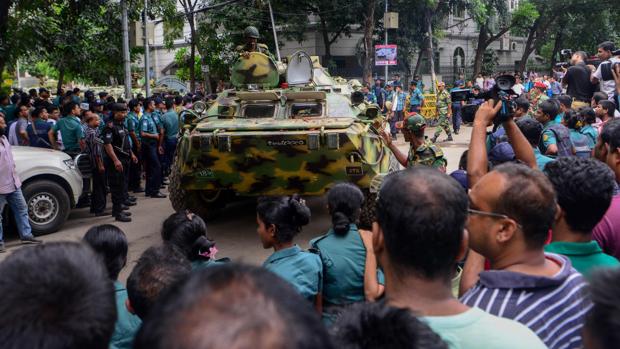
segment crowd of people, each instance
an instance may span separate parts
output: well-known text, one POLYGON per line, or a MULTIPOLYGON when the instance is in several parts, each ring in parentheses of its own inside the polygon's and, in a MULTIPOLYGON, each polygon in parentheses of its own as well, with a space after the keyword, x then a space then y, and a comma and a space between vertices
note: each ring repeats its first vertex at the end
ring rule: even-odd
MULTIPOLYGON (((499 120, 504 101, 481 101, 474 118, 469 149, 462 155, 458 170, 447 176, 442 150, 425 138, 426 122, 408 103, 420 94, 394 99, 397 118, 383 137, 404 169, 375 179, 369 196, 352 183, 336 183, 326 195, 332 228, 311 240, 306 250, 294 242, 313 215, 300 195, 259 198, 256 208, 257 235, 263 248, 274 250, 259 268, 216 257, 220 247, 208 236, 207 221, 187 210, 171 214, 160 227, 161 242, 146 250, 137 261, 124 286, 117 278, 127 263, 128 240, 120 227, 108 224, 91 227, 80 242, 55 242, 16 251, 0 264, 0 343, 7 348, 474 348, 612 349, 620 340, 620 118, 614 117, 620 92, 620 67, 615 72, 614 91, 595 96, 596 79, 572 76, 584 71, 575 55, 574 62, 561 81, 568 89, 549 97, 538 80, 526 96, 516 97, 511 115, 499 120), (391 143, 398 129, 412 146, 407 156, 391 143), (577 97, 570 93, 585 90, 575 82, 588 85, 593 95, 577 97)), ((121 180, 125 189, 111 193, 117 220, 131 199, 127 189, 137 146, 141 146, 147 170, 147 195, 157 197, 165 172, 148 164, 167 152, 154 116, 156 109, 176 112, 173 99, 133 100, 127 104, 111 101, 102 138, 103 149, 89 153, 109 155, 103 160, 94 155, 93 169, 104 169, 111 192, 121 180), (125 125, 127 109, 137 114, 144 109, 138 126, 125 125), (133 144, 118 141, 132 138, 133 144)), ((50 145, 56 145, 55 132, 66 128, 79 136, 60 133, 67 151, 98 146, 99 116, 83 116, 74 100, 63 105, 65 125, 50 128, 50 145), (82 122, 89 129, 82 135, 82 122)), ((0 190, 20 188, 12 170, 0 179, 0 190)), ((17 119, 42 115, 20 106, 16 111, 17 119)), ((7 137, 1 136, 3 149, 10 147, 7 137)), ((448 109, 443 118, 454 114, 447 99, 448 109)), ((0 117, 0 131, 7 129, 0 117)))
POLYGON ((135 194, 144 192, 148 198, 165 198, 160 189, 166 185, 176 147, 179 128, 179 113, 186 108, 190 108, 193 102, 203 98, 198 95, 185 95, 158 94, 145 99, 140 95, 128 101, 110 96, 105 92, 86 91, 82 94, 78 87, 66 92, 61 90, 53 100, 47 89, 32 89, 27 93, 16 90, 13 95, 0 95, 0 115, 7 127, 3 130, 9 144, 13 146, 26 146, 62 150, 74 158, 80 154, 85 154, 90 161, 89 178, 84 180, 84 194, 78 203, 79 207, 90 207, 90 212, 96 216, 111 215, 105 211, 107 194, 110 193, 113 205, 112 214, 116 221, 131 222, 129 207, 137 204, 135 194))

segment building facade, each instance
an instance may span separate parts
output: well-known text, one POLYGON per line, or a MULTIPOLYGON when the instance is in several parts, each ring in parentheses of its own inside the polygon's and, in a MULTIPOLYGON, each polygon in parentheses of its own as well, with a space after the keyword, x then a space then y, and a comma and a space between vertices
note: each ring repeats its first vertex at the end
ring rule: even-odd
MULTIPOLYGON (((479 31, 477 24, 464 12, 450 14, 442 24, 444 34, 435 47, 435 69, 437 76, 450 84, 461 74, 468 76, 472 73, 476 47, 479 31)), ((329 68, 332 74, 349 78, 362 78, 362 66, 358 53, 361 49, 363 34, 361 30, 353 30, 350 37, 343 36, 331 45, 332 64, 329 68)), ((176 68, 174 62, 175 51, 180 48, 188 46, 189 27, 186 23, 183 33, 174 42, 174 47, 171 51, 164 47, 164 24, 160 22, 154 25, 154 36, 151 47, 151 77, 156 79, 168 75, 174 75, 176 68)), ((514 71, 522 56, 526 39, 507 33, 500 39, 492 43, 488 48, 494 51, 497 58, 497 64, 496 71, 514 71)), ((321 33, 311 27, 305 34, 303 42, 287 41, 279 48, 283 57, 298 51, 302 50, 313 56, 319 56, 322 60, 325 55, 325 47, 321 33)), ((430 74, 428 60, 423 59, 419 73, 424 76, 430 74)), ((374 72, 375 77, 384 77, 384 67, 375 67, 374 72)), ((507 0, 510 11, 518 6, 518 0, 507 0)), ((417 57, 413 57, 410 61, 414 66, 417 61, 417 57)), ((390 75, 396 72, 391 66, 390 75)), ((398 72, 405 77, 406 72, 398 72)))

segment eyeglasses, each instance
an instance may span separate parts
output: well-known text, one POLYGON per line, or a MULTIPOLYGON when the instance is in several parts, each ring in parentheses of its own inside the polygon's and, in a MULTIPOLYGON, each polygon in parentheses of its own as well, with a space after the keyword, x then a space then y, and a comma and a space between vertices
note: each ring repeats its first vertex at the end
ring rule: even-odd
POLYGON ((507 215, 493 212, 488 212, 472 209, 468 209, 468 214, 471 215, 479 215, 484 216, 501 219, 509 219, 515 222, 517 226, 519 229, 523 229, 520 223, 514 219, 507 215))
POLYGON ((487 212, 473 209, 468 209, 468 214, 473 215, 478 215, 491 217, 496 218, 509 219, 510 217, 506 215, 498 213, 491 212, 487 212))

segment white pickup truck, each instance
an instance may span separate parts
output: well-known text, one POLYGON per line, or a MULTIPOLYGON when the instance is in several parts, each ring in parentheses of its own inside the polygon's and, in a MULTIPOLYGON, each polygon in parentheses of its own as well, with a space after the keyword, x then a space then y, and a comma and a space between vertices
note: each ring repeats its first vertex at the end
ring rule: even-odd
POLYGON ((28 212, 33 234, 38 235, 47 234, 57 231, 62 226, 81 195, 83 190, 82 175, 69 155, 59 151, 32 147, 13 146, 12 150, 16 166, 17 174, 22 182, 22 191, 28 206, 28 212))

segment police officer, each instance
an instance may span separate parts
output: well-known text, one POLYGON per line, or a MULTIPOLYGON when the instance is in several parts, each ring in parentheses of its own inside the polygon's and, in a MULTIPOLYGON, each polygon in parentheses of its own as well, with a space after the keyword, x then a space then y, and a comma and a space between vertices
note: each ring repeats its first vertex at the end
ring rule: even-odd
POLYGON ((107 124, 103 134, 103 139, 106 156, 107 179, 110 190, 113 205, 112 214, 118 222, 131 222, 130 212, 123 212, 129 208, 125 204, 127 199, 126 184, 127 172, 129 168, 130 161, 137 162, 137 159, 131 150, 129 138, 129 134, 125 126, 124 121, 127 114, 127 108, 126 104, 116 103, 112 105, 112 119, 107 124))
POLYGON ((144 113, 141 119, 140 126, 140 137, 142 142, 141 146, 142 152, 142 158, 144 163, 146 175, 145 195, 149 197, 158 198, 165 198, 166 196, 160 192, 160 187, 162 182, 161 175, 161 165, 158 154, 158 150, 160 139, 160 133, 154 118, 155 101, 150 98, 145 101, 144 109, 144 113))
POLYGON ((451 97, 449 92, 445 90, 445 82, 439 82, 437 85, 438 90, 436 108, 437 106, 438 117, 439 117, 437 129, 431 141, 435 143, 437 140, 443 129, 445 131, 448 137, 443 141, 453 141, 453 140, 450 128, 450 119, 452 115, 451 97))
POLYGON ((128 189, 136 193, 140 193, 145 191, 140 185, 142 172, 141 159, 141 151, 140 134, 139 129, 140 125, 138 116, 140 112, 140 103, 137 99, 133 99, 128 102, 129 112, 126 119, 126 126, 128 130, 132 145, 132 151, 138 159, 138 163, 130 165, 128 189))
POLYGON ((257 28, 253 26, 249 26, 245 28, 244 33, 245 44, 236 47, 236 51, 247 57, 250 52, 259 52, 271 56, 271 54, 268 49, 267 45, 257 42, 260 36, 257 28))
POLYGON ((417 165, 424 165, 436 168, 445 173, 446 172, 447 160, 444 156, 442 149, 425 138, 424 133, 426 126, 426 122, 424 118, 418 114, 407 116, 403 122, 397 124, 397 127, 401 129, 406 141, 410 143, 410 149, 408 155, 403 154, 392 141, 391 137, 386 132, 382 133, 384 139, 391 150, 401 165, 408 168, 417 165))

